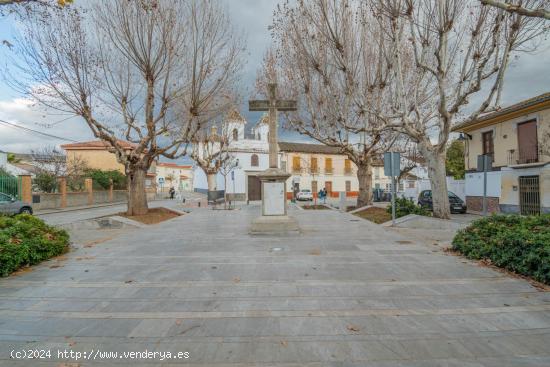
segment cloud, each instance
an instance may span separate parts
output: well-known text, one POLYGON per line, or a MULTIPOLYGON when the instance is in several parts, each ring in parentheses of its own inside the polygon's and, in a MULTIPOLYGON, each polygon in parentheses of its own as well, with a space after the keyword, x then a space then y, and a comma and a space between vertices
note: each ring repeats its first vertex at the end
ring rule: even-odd
MULTIPOLYGON (((86 125, 81 119, 64 115, 60 115, 57 111, 49 110, 34 104, 30 100, 23 98, 12 98, 14 99, 0 100, 0 119, 17 125, 22 126, 48 134, 64 138, 75 140, 92 140, 93 136, 86 125)), ((21 129, 7 126, 0 122, 0 150, 14 152, 26 153, 31 150, 53 145, 57 146, 67 142, 66 140, 51 138, 35 133, 28 132, 21 129)))

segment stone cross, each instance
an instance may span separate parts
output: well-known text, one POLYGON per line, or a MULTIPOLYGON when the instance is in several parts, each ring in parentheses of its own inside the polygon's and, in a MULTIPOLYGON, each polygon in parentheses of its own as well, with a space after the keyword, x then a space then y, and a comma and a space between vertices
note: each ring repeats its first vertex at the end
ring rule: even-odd
POLYGON ((297 111, 297 102, 294 100, 281 100, 277 99, 277 83, 270 83, 268 86, 269 96, 269 100, 249 100, 249 111, 269 111, 269 168, 278 168, 278 150, 277 127, 277 117, 278 111, 297 111))

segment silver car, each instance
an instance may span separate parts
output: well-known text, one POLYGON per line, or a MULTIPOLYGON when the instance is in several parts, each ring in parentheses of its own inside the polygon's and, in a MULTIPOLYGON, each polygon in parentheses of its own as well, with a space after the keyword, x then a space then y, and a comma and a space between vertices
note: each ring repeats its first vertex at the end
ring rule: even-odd
POLYGON ((32 207, 30 203, 26 203, 18 200, 9 195, 0 192, 0 214, 6 214, 10 215, 17 214, 32 214, 33 212, 32 207))

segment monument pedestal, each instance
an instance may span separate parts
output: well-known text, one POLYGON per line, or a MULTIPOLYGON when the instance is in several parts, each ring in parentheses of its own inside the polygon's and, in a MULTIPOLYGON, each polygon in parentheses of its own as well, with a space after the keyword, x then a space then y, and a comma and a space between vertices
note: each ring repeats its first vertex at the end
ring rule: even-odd
POLYGON ((277 168, 270 168, 258 175, 262 185, 262 215, 254 220, 252 222, 250 233, 253 234, 279 235, 299 233, 299 228, 295 219, 287 215, 286 192, 286 181, 291 175, 277 168))

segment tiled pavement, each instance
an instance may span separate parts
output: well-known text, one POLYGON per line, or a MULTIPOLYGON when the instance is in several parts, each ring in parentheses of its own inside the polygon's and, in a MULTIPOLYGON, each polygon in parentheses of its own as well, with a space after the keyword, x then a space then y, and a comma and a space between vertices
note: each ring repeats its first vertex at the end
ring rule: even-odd
POLYGON ((525 281, 513 278, 444 253, 437 246, 419 243, 349 215, 328 210, 314 211, 290 210, 300 223, 303 233, 294 237, 252 237, 247 234, 250 220, 259 213, 259 206, 233 211, 196 210, 189 214, 161 224, 127 232, 111 240, 72 251, 64 260, 47 262, 28 272, 0 280, 0 366, 60 366, 58 359, 28 360, 10 360, 10 350, 49 349, 57 358, 57 350, 93 353, 98 350, 105 352, 189 352, 189 359, 125 359, 65 361, 81 366, 135 364, 139 365, 270 366, 471 366, 550 366, 550 294, 536 289, 525 281))

